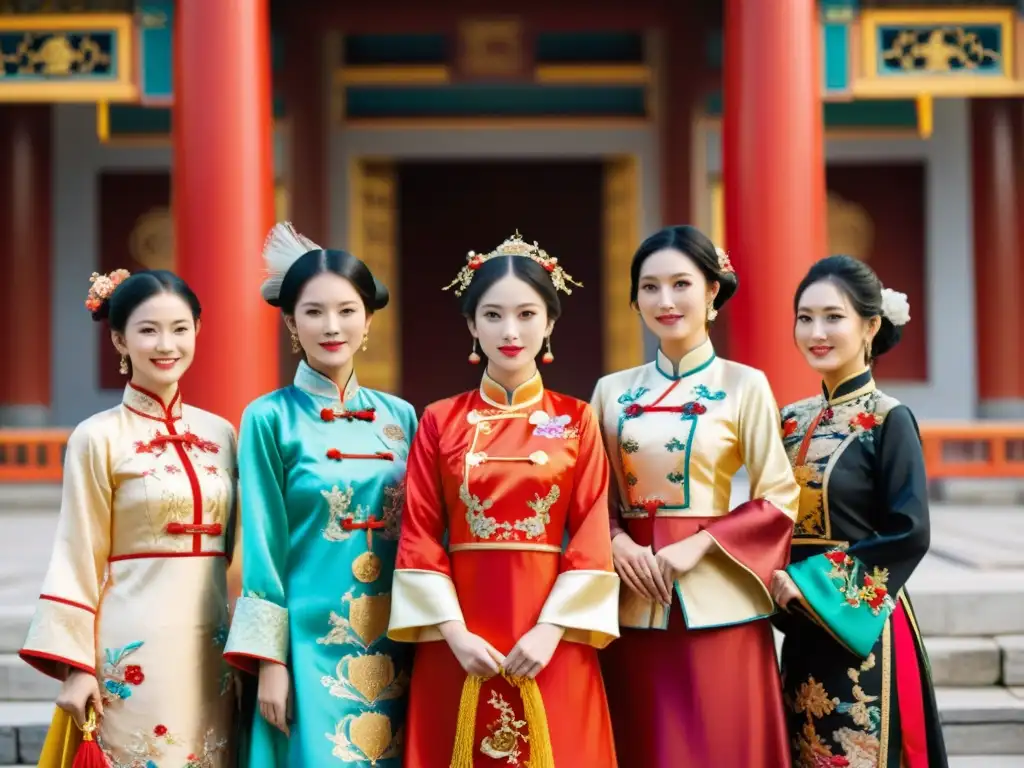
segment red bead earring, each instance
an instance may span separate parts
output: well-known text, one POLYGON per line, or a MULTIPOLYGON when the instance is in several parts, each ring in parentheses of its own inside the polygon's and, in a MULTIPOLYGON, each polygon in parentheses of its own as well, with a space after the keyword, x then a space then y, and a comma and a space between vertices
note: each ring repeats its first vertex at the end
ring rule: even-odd
POLYGON ((468 361, 470 364, 477 365, 481 362, 481 357, 477 351, 477 340, 474 338, 472 351, 468 357, 468 361))
POLYGON ((551 345, 551 339, 549 335, 546 340, 546 350, 541 359, 543 364, 549 364, 553 362, 555 358, 552 352, 551 345))

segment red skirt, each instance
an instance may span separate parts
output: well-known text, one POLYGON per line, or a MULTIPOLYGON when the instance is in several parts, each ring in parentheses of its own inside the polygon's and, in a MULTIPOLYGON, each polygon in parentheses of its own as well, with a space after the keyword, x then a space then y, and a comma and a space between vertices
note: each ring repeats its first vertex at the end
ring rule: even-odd
POLYGON ((790 764, 778 666, 771 624, 765 619, 719 629, 687 630, 678 605, 672 606, 668 630, 623 628, 621 637, 600 654, 609 702, 620 768, 678 768, 684 766, 715 768, 782 768, 790 764))

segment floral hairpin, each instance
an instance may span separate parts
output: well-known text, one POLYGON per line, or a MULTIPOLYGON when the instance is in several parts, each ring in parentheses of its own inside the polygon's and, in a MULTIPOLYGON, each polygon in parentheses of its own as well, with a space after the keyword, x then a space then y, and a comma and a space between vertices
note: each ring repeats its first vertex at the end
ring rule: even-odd
POLYGON ((106 275, 93 272, 89 279, 91 284, 85 304, 86 309, 90 312, 95 312, 107 301, 117 286, 123 282, 131 275, 127 269, 117 269, 106 275))
POLYGON ((583 287, 582 283, 576 282, 558 263, 557 258, 549 256, 535 241, 532 245, 525 242, 517 230, 513 236, 507 239, 492 252, 483 255, 470 250, 467 257, 467 263, 459 272, 454 280, 442 289, 447 290, 455 287, 454 295, 459 296, 470 286, 476 270, 480 268, 486 261, 499 256, 520 256, 529 258, 542 266, 550 275, 552 283, 556 289, 571 295, 570 283, 578 287, 583 287))
POLYGON ((716 247, 716 251, 718 263, 718 266, 721 272, 728 273, 734 273, 735 271, 727 251, 719 247, 716 247))
POLYGON ((901 327, 910 321, 910 307, 907 295, 884 287, 881 292, 882 304, 882 315, 890 321, 894 326, 901 327))

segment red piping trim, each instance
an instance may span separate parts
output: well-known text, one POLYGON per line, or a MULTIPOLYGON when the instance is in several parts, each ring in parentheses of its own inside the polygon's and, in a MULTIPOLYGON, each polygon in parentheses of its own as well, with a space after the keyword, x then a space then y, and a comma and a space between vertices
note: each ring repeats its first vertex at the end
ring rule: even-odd
POLYGON ((82 610, 86 611, 94 615, 96 614, 96 609, 84 604, 80 603, 56 596, 47 594, 40 594, 40 599, 70 606, 82 610))

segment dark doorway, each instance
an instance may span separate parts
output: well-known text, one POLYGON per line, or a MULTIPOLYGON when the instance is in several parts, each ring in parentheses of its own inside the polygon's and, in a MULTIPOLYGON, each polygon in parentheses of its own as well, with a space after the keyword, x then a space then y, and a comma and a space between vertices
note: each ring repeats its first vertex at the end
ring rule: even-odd
POLYGON ((429 403, 478 386, 483 367, 467 363, 472 341, 453 294, 440 289, 454 278, 470 250, 489 252, 518 229, 527 241, 536 241, 585 286, 562 298, 563 314, 553 333, 554 364, 541 367, 547 388, 588 400, 602 371, 602 197, 604 166, 603 162, 409 162, 398 167, 399 209, 398 259, 400 276, 402 369, 401 395, 420 410, 429 403))

